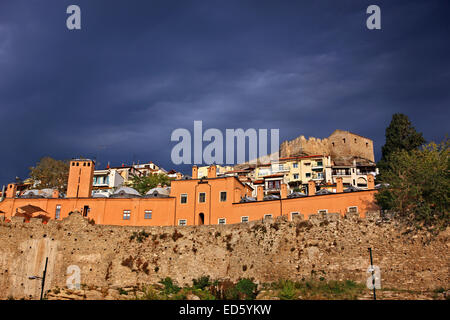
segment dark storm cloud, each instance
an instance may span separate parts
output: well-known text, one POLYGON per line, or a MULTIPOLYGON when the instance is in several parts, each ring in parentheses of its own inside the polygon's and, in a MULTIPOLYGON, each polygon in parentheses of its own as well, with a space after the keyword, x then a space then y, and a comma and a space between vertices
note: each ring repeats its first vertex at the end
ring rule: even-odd
POLYGON ((448 1, 377 1, 382 11, 382 31, 368 31, 365 26, 367 1, 49 1, 6 1, 0 3, 0 98, 1 158, 0 183, 6 183, 16 176, 26 177, 28 167, 47 154, 59 159, 80 156, 97 157, 101 166, 137 160, 157 162, 167 169, 172 169, 170 133, 178 127, 192 130, 193 120, 203 120, 204 128, 280 128, 281 141, 300 135, 326 137, 336 128, 348 130, 374 139, 377 156, 384 141, 384 130, 394 112, 405 112, 428 140, 440 140, 447 132, 450 75, 448 34, 450 30, 447 17, 450 7, 448 1), (82 31, 70 31, 65 27, 66 7, 71 4, 80 5, 82 13, 82 31))

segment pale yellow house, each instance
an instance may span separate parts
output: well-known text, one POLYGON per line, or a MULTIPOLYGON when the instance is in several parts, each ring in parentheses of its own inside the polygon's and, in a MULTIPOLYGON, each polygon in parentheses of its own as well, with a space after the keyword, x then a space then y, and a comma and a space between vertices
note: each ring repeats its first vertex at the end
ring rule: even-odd
POLYGON ((290 189, 298 188, 302 190, 308 185, 308 181, 312 180, 319 184, 323 182, 332 182, 331 169, 331 160, 330 156, 316 155, 311 156, 303 156, 282 158, 274 165, 279 167, 280 170, 283 165, 285 177, 290 189))

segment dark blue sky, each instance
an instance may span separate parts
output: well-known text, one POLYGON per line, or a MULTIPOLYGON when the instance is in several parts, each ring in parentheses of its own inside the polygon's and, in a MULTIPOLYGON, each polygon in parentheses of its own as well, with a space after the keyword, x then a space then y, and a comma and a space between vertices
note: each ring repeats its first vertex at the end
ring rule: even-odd
POLYGON ((384 131, 394 112, 406 113, 427 140, 441 140, 448 131, 450 92, 450 2, 446 0, 408 1, 319 0, 273 1, 205 1, 113 1, 49 0, 43 1, 1 0, 0 8, 0 185, 13 180, 15 176, 27 178, 28 168, 46 154, 61 160, 79 156, 96 157, 101 168, 109 161, 114 165, 135 160, 156 162, 167 169, 176 168, 170 161, 170 152, 175 143, 170 142, 170 133, 177 128, 192 129, 194 120, 203 120, 204 128, 280 128, 281 141, 300 135, 326 137, 336 129, 348 130, 373 139, 377 158, 384 143, 384 131), (66 7, 71 4, 80 5, 82 13, 82 31, 69 31, 66 27, 66 7), (365 23, 369 4, 379 4, 382 14, 382 30, 367 30, 365 23))

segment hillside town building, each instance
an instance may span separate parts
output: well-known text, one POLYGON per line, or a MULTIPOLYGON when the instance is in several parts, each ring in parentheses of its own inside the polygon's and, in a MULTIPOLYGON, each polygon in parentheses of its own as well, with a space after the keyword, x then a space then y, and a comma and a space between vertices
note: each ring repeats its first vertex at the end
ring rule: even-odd
POLYGON ((75 159, 70 162, 67 196, 63 197, 55 190, 51 193, 25 196, 16 196, 16 184, 9 184, 0 204, 1 218, 8 220, 15 216, 22 217, 26 220, 37 217, 45 222, 51 219, 61 219, 76 211, 81 212, 83 216, 98 224, 142 226, 160 226, 216 224, 229 224, 286 216, 290 219, 302 214, 305 218, 312 214, 331 212, 344 215, 348 212, 357 212, 362 216, 369 211, 378 209, 374 200, 375 188, 373 175, 368 174, 367 190, 344 189, 343 178, 337 176, 335 191, 328 191, 323 194, 318 191, 314 180, 308 181, 308 194, 294 193, 288 194, 288 185, 283 182, 277 183, 269 178, 266 184, 258 185, 255 199, 253 187, 240 181, 236 176, 217 176, 217 168, 214 164, 209 167, 206 178, 199 178, 197 166, 192 166, 192 178, 183 177, 179 173, 176 180, 172 181, 170 189, 159 186, 151 190, 143 196, 130 187, 120 187, 110 196, 92 196, 95 166, 94 161, 83 159, 75 159), (268 194, 273 187, 280 188, 280 196, 268 194))

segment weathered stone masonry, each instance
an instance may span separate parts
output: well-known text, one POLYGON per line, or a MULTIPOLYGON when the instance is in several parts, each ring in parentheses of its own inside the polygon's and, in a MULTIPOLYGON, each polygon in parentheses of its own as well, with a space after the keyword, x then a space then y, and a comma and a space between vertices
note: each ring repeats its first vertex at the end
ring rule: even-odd
POLYGON ((346 216, 344 219, 337 214, 315 215, 306 220, 287 221, 282 218, 265 222, 259 221, 244 224, 177 227, 133 227, 92 225, 76 213, 60 222, 52 220, 46 225, 41 224, 40 220, 24 223, 16 218, 10 223, 0 223, 0 298, 39 297, 40 281, 27 279, 32 275, 41 275, 44 267, 45 257, 49 256, 46 290, 66 286, 66 270, 69 265, 78 265, 81 269, 81 284, 114 287, 125 287, 145 283, 154 283, 167 275, 181 284, 187 284, 205 274, 214 279, 228 279, 235 280, 241 277, 252 277, 258 282, 276 281, 281 278, 298 279, 310 277, 341 280, 348 279, 364 283, 369 275, 365 272, 369 265, 368 246, 373 247, 374 263, 380 267, 383 287, 416 290, 430 290, 440 287, 448 287, 449 282, 448 229, 442 232, 435 238, 426 233, 405 232, 404 228, 392 221, 382 221, 376 212, 364 218, 346 216), (145 230, 146 234, 133 238, 133 233, 145 230))

